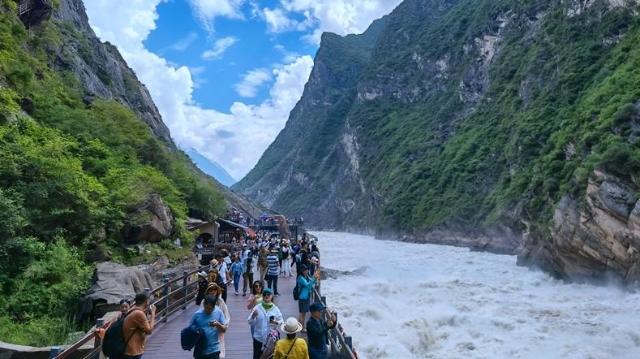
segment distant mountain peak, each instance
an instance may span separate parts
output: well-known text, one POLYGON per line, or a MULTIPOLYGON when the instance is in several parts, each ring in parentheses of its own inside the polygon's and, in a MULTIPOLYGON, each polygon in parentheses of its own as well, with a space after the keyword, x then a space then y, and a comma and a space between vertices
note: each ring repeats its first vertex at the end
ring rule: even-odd
POLYGON ((213 177, 217 180, 222 184, 229 187, 237 182, 221 165, 207 158, 203 155, 193 148, 188 149, 184 151, 200 169, 205 173, 213 177))

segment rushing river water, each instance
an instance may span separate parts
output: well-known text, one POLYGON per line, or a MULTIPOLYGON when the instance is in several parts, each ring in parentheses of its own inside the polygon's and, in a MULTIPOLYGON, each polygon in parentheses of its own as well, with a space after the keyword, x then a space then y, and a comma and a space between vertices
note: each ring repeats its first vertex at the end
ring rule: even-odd
POLYGON ((516 266, 516 257, 469 251, 464 248, 377 240, 367 236, 328 232, 313 232, 319 239, 323 267, 349 272, 364 267, 363 271, 323 281, 323 293, 328 299, 328 305, 340 313, 339 319, 348 334, 352 336, 360 359, 386 358, 401 359, 423 358, 572 359, 640 359, 640 294, 626 292, 617 288, 563 283, 541 272, 516 266))

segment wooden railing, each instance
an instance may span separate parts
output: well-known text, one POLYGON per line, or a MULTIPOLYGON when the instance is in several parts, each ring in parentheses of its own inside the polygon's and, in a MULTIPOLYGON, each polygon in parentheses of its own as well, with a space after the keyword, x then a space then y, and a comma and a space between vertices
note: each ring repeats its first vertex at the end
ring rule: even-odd
MULTIPOLYGON (((329 330, 328 337, 331 349, 331 354, 339 353, 341 358, 346 358, 357 359, 357 355, 353 345, 352 337, 346 334, 338 319, 336 318, 337 322, 335 328, 329 330)), ((317 302, 321 302, 323 306, 328 307, 326 297, 321 295, 319 286, 314 286, 311 294, 310 303, 317 302)), ((323 319, 328 321, 330 317, 330 313, 326 310, 323 314, 323 319)), ((336 311, 336 316, 339 314, 336 311)))
MULTIPOLYGON (((203 269, 201 268, 190 272, 185 270, 182 276, 174 279, 164 278, 164 284, 152 289, 148 288, 144 289, 154 296, 153 303, 157 307, 156 315, 157 323, 166 321, 169 316, 180 310, 186 309, 187 303, 197 295, 197 280, 189 281, 191 277, 203 269)), ((80 349, 88 343, 93 341, 93 349, 88 353, 83 355, 80 359, 94 359, 99 358, 102 347, 101 339, 98 335, 98 329, 107 329, 117 318, 112 319, 107 322, 102 318, 97 320, 96 326, 83 338, 75 344, 65 348, 55 347, 51 348, 50 358, 57 359, 66 359, 77 353, 80 349)))

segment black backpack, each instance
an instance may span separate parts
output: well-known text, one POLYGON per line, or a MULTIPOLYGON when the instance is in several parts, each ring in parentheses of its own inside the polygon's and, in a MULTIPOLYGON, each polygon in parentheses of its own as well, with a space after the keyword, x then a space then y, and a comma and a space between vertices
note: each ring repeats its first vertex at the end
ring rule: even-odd
POLYGON ((124 319, 131 313, 137 310, 142 310, 138 308, 135 308, 125 314, 118 319, 106 330, 102 345, 102 351, 104 355, 110 358, 119 358, 123 356, 129 341, 135 332, 125 341, 124 339, 123 326, 124 319))
POLYGON ((300 300, 299 299, 299 286, 297 281, 296 279, 296 284, 293 289, 293 299, 296 301, 300 300))

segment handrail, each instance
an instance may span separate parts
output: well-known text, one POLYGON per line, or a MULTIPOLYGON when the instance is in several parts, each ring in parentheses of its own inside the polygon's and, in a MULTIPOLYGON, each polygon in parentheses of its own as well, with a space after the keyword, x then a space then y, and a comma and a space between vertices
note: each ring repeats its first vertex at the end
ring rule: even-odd
MULTIPOLYGON (((194 291, 189 288, 197 286, 197 281, 191 281, 190 277, 202 270, 204 266, 195 270, 189 271, 184 271, 182 276, 172 280, 165 278, 163 284, 148 291, 152 294, 159 293, 164 293, 161 297, 155 298, 154 305, 159 309, 156 313, 156 318, 162 317, 161 321, 165 322, 169 316, 180 310, 186 309, 186 304, 197 294, 197 287, 194 291), (183 281, 179 287, 172 288, 173 285, 180 281, 183 281)), ((113 318, 103 324, 104 318, 99 318, 96 325, 85 337, 72 345, 63 349, 56 347, 51 348, 51 359, 65 359, 78 351, 83 346, 93 339, 94 341, 94 349, 81 358, 84 359, 92 359, 101 352, 102 346, 101 339, 98 334, 101 328, 105 330, 118 318, 113 318)))
MULTIPOLYGON (((357 355, 353 346, 352 337, 345 334, 344 330, 336 317, 336 326, 332 329, 329 330, 329 340, 331 348, 331 352, 334 353, 338 352, 341 354, 345 354, 352 359, 357 359, 357 355)), ((321 302, 326 308, 326 297, 321 296, 319 286, 314 286, 312 289, 312 297, 310 301, 311 303, 316 302, 321 302)), ((330 314, 324 311, 324 319, 327 320, 330 318, 330 314)))

